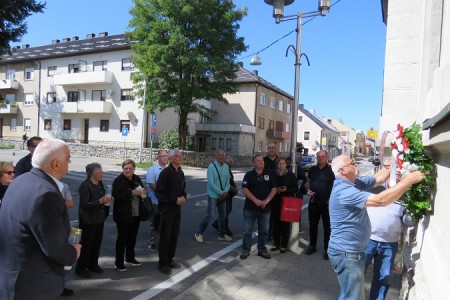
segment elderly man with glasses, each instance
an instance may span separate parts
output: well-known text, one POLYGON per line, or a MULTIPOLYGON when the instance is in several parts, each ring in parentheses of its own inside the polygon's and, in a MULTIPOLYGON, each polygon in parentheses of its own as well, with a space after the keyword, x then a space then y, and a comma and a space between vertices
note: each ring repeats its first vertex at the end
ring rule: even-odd
POLYGON ((365 300, 364 288, 365 251, 370 238, 371 226, 366 207, 385 206, 395 201, 412 185, 421 181, 423 177, 422 173, 418 171, 412 172, 397 184, 377 194, 372 194, 369 190, 386 182, 389 178, 390 169, 381 169, 375 176, 357 177, 358 173, 356 162, 346 155, 341 155, 333 159, 331 166, 336 178, 334 182, 329 204, 331 228, 331 235, 328 250, 329 260, 337 275, 341 290, 339 299, 352 299, 365 300))

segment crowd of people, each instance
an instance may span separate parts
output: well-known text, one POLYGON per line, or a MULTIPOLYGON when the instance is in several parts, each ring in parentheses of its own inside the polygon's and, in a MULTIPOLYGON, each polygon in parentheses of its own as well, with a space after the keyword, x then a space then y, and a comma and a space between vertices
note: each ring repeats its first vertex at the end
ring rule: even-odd
MULTIPOLYGON (((103 181, 103 167, 97 163, 86 164, 86 178, 79 186, 78 221, 82 234, 80 243, 69 244, 68 240, 71 230, 67 211, 75 206, 68 186, 59 180, 69 171, 70 151, 66 143, 60 140, 32 137, 26 141, 30 154, 21 159, 15 167, 9 162, 0 162, 0 270, 0 299, 50 299, 60 295, 71 296, 73 291, 64 287, 64 267, 76 263, 75 272, 79 277, 90 278, 93 273, 103 273, 99 260, 105 222, 110 214, 111 204, 117 229, 115 249, 115 267, 119 272, 127 271, 127 266, 141 266, 135 255, 136 240, 142 218, 141 201, 151 201, 153 214, 148 221, 148 250, 158 251, 159 259, 157 270, 169 276, 173 270, 182 266, 174 260, 181 223, 181 208, 187 201, 185 176, 181 166, 184 154, 177 149, 159 151, 156 163, 148 169, 145 182, 135 173, 136 165, 132 159, 123 160, 121 173, 115 178, 110 191, 103 181), (39 265, 47 265, 51 273, 41 269, 39 265), (36 186, 35 190, 22 188, 28 185, 36 186)), ((404 208, 398 200, 411 185, 422 180, 422 173, 415 171, 391 187, 388 183, 391 162, 386 160, 374 176, 358 177, 356 161, 345 155, 337 156, 329 165, 327 152, 321 149, 317 154, 317 165, 312 167, 306 175, 299 165, 295 175, 290 168, 291 159, 277 156, 275 143, 269 143, 266 157, 257 153, 252 159, 253 169, 245 173, 242 182, 242 192, 245 197, 243 210, 241 259, 247 259, 251 252, 252 236, 256 222, 258 231, 257 255, 265 259, 271 259, 272 255, 266 245, 269 240, 274 241, 270 251, 287 253, 292 224, 280 218, 283 196, 308 197, 309 235, 310 239, 305 255, 311 255, 317 251, 318 224, 321 218, 324 232, 322 259, 329 260, 336 273, 341 289, 339 299, 364 299, 364 276, 373 259, 374 275, 369 299, 384 299, 389 288, 389 279, 403 224, 412 225, 404 208)), ((233 241, 228 218, 232 210, 233 197, 238 193, 232 170, 233 161, 222 149, 218 149, 206 172, 207 184, 207 202, 205 214, 193 238, 199 243, 205 243, 205 232, 210 222, 217 230, 218 240, 229 242, 233 241)), ((302 159, 299 153, 294 159, 298 162, 302 159)))

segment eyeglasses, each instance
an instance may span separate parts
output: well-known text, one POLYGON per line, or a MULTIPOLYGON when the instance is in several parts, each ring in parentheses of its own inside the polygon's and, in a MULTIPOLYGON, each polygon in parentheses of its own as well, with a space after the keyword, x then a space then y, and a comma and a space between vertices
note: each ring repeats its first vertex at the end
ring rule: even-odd
POLYGON ((356 164, 355 160, 352 159, 350 163, 346 165, 345 165, 339 169, 339 171, 348 166, 356 166, 356 164))
POLYGON ((16 171, 8 171, 4 172, 4 173, 10 176, 16 173, 14 172, 16 171))

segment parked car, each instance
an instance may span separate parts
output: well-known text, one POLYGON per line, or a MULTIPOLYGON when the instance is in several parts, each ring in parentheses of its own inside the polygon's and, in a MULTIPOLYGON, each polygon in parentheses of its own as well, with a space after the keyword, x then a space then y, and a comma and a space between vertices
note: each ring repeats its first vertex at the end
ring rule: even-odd
POLYGON ((317 164, 317 160, 315 156, 303 156, 300 164, 304 171, 309 171, 311 167, 317 164))

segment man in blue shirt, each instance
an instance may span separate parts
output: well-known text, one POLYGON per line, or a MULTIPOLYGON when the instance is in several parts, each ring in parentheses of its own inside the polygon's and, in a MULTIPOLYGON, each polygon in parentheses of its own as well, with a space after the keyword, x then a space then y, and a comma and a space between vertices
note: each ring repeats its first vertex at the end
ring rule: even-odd
POLYGON ((154 212, 154 217, 149 219, 149 224, 148 228, 149 234, 148 249, 151 251, 157 251, 156 243, 159 236, 159 229, 158 227, 160 219, 160 215, 158 211, 158 206, 159 202, 155 194, 156 187, 156 183, 158 179, 159 175, 162 171, 167 165, 168 161, 168 156, 167 151, 163 150, 159 150, 157 159, 158 159, 156 164, 152 166, 147 170, 146 181, 149 188, 148 190, 148 194, 151 199, 154 212))
POLYGON ((421 181, 423 177, 421 172, 415 171, 408 175, 396 185, 376 195, 366 191, 373 187, 381 185, 389 179, 389 169, 380 170, 374 177, 357 177, 357 169, 355 161, 346 155, 342 155, 333 159, 331 167, 336 177, 330 199, 330 211, 331 235, 328 250, 330 262, 337 275, 341 290, 339 297, 340 300, 346 299, 365 300, 364 286, 365 256, 365 250, 369 241, 371 229, 370 221, 365 208, 371 206, 385 206, 395 201, 412 185, 421 181))

